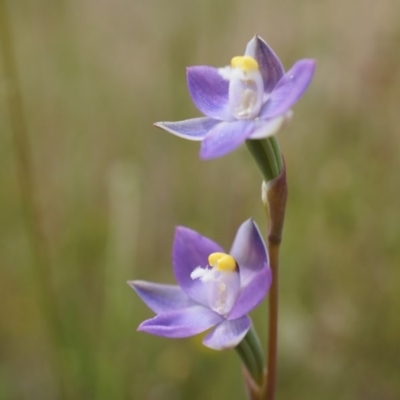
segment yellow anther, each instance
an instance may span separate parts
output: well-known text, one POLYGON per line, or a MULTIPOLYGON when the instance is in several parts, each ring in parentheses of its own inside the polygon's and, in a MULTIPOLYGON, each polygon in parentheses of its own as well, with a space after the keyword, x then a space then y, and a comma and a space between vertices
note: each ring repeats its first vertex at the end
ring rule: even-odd
POLYGON ((209 255, 208 260, 209 265, 212 266, 216 265, 219 260, 226 255, 225 253, 217 252, 209 255))
POLYGON ((231 63, 231 67, 234 68, 239 68, 246 72, 249 71, 258 71, 259 69, 258 62, 253 58, 249 56, 237 56, 232 58, 231 63))
POLYGON ((223 271, 234 271, 236 268, 236 260, 231 256, 227 254, 223 253, 213 253, 209 255, 208 261, 210 266, 212 266, 218 270, 223 271))

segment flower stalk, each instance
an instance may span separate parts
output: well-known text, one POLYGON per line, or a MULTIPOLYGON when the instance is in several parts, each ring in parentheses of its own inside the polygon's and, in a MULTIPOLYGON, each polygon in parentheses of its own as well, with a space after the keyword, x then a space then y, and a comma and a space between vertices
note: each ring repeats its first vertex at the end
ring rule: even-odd
POLYGON ((273 278, 269 295, 269 327, 268 350, 268 370, 265 400, 272 400, 275 398, 277 370, 278 325, 279 275, 279 250, 281 242, 287 196, 286 171, 284 165, 281 174, 276 178, 268 183, 263 182, 263 196, 264 207, 270 220, 268 236, 268 251, 273 278))
POLYGON ((275 137, 262 140, 248 140, 246 143, 264 178, 262 186, 262 199, 269 223, 268 238, 268 249, 269 259, 272 275, 272 282, 269 295, 268 335, 267 375, 264 400, 274 400, 276 390, 277 368, 278 324, 278 313, 279 287, 278 282, 279 250, 284 222, 285 211, 287 196, 286 171, 282 156, 280 152, 279 145, 275 137))
POLYGON ((246 140, 246 144, 263 176, 265 182, 268 182, 276 178, 281 172, 283 167, 283 163, 278 142, 275 136, 273 136, 268 138, 259 140, 246 140))
POLYGON ((261 390, 259 389, 263 387, 265 374, 265 363, 262 354, 262 348, 257 334, 253 326, 252 326, 242 341, 235 348, 239 355, 247 371, 250 376, 246 379, 251 379, 253 382, 252 386, 256 386, 256 389, 261 390))

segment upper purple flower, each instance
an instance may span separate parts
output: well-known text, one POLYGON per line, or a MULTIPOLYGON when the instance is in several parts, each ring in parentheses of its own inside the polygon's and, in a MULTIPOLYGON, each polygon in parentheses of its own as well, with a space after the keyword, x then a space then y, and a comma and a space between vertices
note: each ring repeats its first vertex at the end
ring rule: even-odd
POLYGON ((233 57, 230 67, 216 68, 208 66, 195 66, 187 68, 187 83, 192 100, 205 117, 175 122, 157 122, 156 126, 176 135, 191 140, 202 141, 200 155, 201 159, 209 159, 222 156, 232 151, 242 144, 247 139, 258 139, 270 136, 278 132, 291 117, 292 113, 290 109, 304 93, 312 79, 315 67, 315 61, 308 59, 298 60, 286 74, 280 60, 262 38, 256 36, 248 43, 244 56, 233 57))
POLYGON ((251 326, 251 321, 247 314, 262 301, 271 284, 271 274, 265 245, 256 225, 250 218, 240 226, 229 255, 224 253, 222 248, 216 243, 192 230, 182 227, 176 228, 173 249, 173 261, 174 273, 179 286, 160 284, 142 281, 134 281, 128 282, 141 298, 157 314, 154 318, 144 321, 137 330, 170 338, 183 338, 195 335, 212 328, 203 340, 203 344, 213 349, 219 350, 234 347, 240 343, 251 326))

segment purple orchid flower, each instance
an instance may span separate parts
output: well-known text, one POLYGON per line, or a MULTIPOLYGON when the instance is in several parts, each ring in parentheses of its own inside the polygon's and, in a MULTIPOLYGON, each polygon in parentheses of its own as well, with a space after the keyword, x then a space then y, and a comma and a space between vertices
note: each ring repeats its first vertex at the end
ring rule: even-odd
POLYGON ((202 141, 200 155, 201 159, 209 159, 222 156, 232 151, 242 144, 247 139, 259 139, 271 136, 278 132, 290 119, 292 115, 291 107, 296 103, 306 90, 313 76, 315 68, 315 61, 310 59, 298 60, 286 74, 280 60, 262 38, 255 36, 247 45, 244 56, 233 57, 230 66, 223 68, 216 68, 208 66, 194 66, 187 68, 187 81, 190 94, 195 105, 206 117, 174 122, 157 122, 156 126, 183 138, 196 141, 202 141))
POLYGON ((218 244, 194 231, 184 227, 177 227, 173 247, 173 261, 174 273, 179 286, 139 281, 128 282, 150 309, 157 314, 154 318, 147 320, 140 324, 138 330, 160 336, 171 338, 183 338, 195 335, 212 328, 202 341, 205 346, 218 350, 234 347, 240 343, 251 326, 251 320, 247 314, 260 303, 266 294, 271 284, 271 272, 264 242, 254 221, 250 218, 239 227, 229 255, 224 253, 222 248, 218 244))

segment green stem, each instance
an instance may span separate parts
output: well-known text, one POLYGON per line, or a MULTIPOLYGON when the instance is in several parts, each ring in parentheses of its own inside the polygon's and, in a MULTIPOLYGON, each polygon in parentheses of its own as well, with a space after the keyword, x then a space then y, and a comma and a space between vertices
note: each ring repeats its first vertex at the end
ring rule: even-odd
POLYGON ((244 338, 235 349, 238 353, 243 363, 254 381, 258 386, 262 387, 264 379, 264 373, 265 365, 264 360, 262 354, 263 353, 258 336, 256 332, 252 326, 244 338))
POLYGON ((283 159, 281 153, 280 147, 278 142, 275 136, 273 136, 269 138, 269 141, 273 149, 274 154, 277 165, 277 173, 274 177, 274 178, 278 176, 281 172, 283 168, 283 159))
POLYGON ((281 172, 283 163, 282 158, 276 138, 273 136, 268 138, 259 140, 247 140, 246 144, 262 174, 265 182, 272 180, 278 176, 281 172))
POLYGON ((63 363, 58 348, 63 342, 63 332, 56 305, 56 297, 51 282, 51 266, 46 249, 44 236, 42 230, 40 212, 34 183, 32 163, 29 145, 29 140, 24 115, 13 44, 8 16, 6 0, 0 0, 0 49, 4 65, 4 73, 6 85, 6 101, 8 105, 16 158, 16 163, 21 194, 21 199, 33 256, 33 271, 38 287, 39 299, 47 322, 49 335, 53 346, 54 365, 59 383, 61 397, 66 399, 63 373, 63 363))

